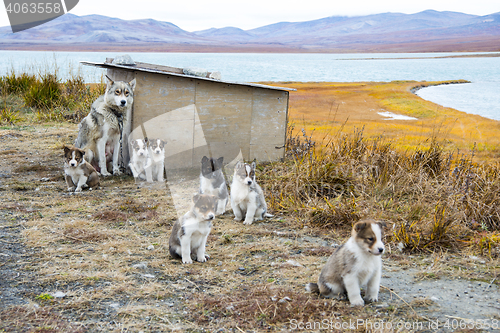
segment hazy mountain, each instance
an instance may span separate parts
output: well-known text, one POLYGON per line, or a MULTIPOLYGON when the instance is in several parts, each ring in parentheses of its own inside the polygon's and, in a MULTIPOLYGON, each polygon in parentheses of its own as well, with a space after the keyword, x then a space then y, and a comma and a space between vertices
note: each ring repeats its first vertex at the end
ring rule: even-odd
POLYGON ((98 15, 79 16, 67 14, 43 25, 24 31, 13 34, 8 26, 0 28, 0 49, 25 49, 90 50, 117 48, 136 50, 166 51, 171 50, 260 51, 361 52, 365 51, 396 52, 429 51, 500 51, 500 13, 483 16, 479 16, 453 12, 441 12, 429 10, 414 14, 388 13, 356 17, 332 16, 307 22, 281 22, 245 31, 236 27, 215 28, 193 32, 188 32, 171 23, 147 19, 130 21, 98 15))

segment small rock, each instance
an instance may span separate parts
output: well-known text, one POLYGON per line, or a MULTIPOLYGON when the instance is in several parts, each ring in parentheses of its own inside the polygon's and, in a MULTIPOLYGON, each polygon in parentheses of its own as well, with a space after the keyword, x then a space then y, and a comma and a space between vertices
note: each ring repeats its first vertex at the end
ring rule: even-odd
POLYGON ((223 262, 222 264, 222 261, 218 261, 217 265, 220 266, 222 266, 223 262))
POLYGON ((375 307, 378 308, 387 308, 389 307, 388 303, 382 302, 384 303, 379 303, 375 304, 375 307))
POLYGON ((291 298, 287 297, 285 297, 281 299, 277 302, 280 303, 284 303, 288 301, 291 301, 291 298))
POLYGON ((148 267, 146 262, 140 262, 142 263, 132 265, 133 268, 140 269, 146 269, 148 267))
POLYGON ((271 299, 274 303, 275 302, 278 300, 276 296, 272 296, 271 299))
POLYGON ((143 274, 142 276, 146 277, 147 278, 155 278, 155 276, 151 274, 143 274))
POLYGON ((234 310, 234 306, 230 305, 231 306, 227 306, 226 309, 227 311, 231 311, 234 310))
POLYGON ((130 55, 126 54, 124 55, 120 55, 115 57, 113 60, 112 64, 125 65, 136 65, 135 60, 134 62, 130 55))
POLYGON ((205 69, 197 68, 183 68, 183 73, 186 75, 201 77, 207 77, 208 73, 209 72, 205 69))
POLYGON ((156 248, 152 245, 150 245, 146 248, 149 250, 153 250, 156 248))
POLYGON ((50 178, 46 177, 44 177, 39 180, 42 182, 46 182, 50 181, 50 178))
POLYGON ((246 269, 243 267, 239 267, 240 272, 241 271, 244 271, 246 269))
POLYGON ((52 296, 56 298, 63 298, 67 295, 66 294, 60 291, 58 291, 52 294, 52 296))
POLYGON ((118 309, 120 307, 119 303, 113 303, 109 305, 111 307, 115 309, 118 309))
POLYGON ((288 260, 287 259, 286 264, 290 265, 294 267, 304 267, 304 266, 297 262, 298 261, 292 260, 288 260))
POLYGON ((221 73, 219 71, 215 71, 210 73, 209 78, 217 80, 221 80, 221 73))
POLYGON ((435 302, 439 301, 439 298, 435 296, 431 296, 430 299, 435 302))

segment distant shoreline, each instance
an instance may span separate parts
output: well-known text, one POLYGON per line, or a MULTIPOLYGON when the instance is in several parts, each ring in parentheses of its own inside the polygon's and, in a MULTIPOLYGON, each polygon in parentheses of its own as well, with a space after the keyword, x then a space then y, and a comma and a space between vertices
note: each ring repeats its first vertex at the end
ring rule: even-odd
POLYGON ((455 55, 430 57, 426 57, 376 58, 378 57, 359 59, 360 58, 346 59, 341 60, 367 60, 390 59, 417 59, 424 58, 428 59, 441 58, 500 57, 500 52, 498 47, 491 46, 479 46, 472 49, 458 49, 451 46, 445 47, 437 47, 433 46, 423 47, 417 47, 398 45, 391 45, 384 47, 377 47, 370 45, 366 45, 361 48, 351 48, 347 47, 329 48, 322 49, 316 48, 307 48, 272 44, 268 45, 262 44, 231 46, 222 45, 208 46, 177 44, 146 43, 142 44, 131 45, 109 44, 111 45, 93 44, 36 44, 2 43, 0 46, 0 51, 37 51, 60 52, 121 52, 125 53, 129 52, 160 53, 263 53, 278 54, 282 53, 313 54, 384 54, 391 53, 398 54, 421 53, 458 53, 455 55), (459 54, 462 53, 475 53, 479 54, 459 54))

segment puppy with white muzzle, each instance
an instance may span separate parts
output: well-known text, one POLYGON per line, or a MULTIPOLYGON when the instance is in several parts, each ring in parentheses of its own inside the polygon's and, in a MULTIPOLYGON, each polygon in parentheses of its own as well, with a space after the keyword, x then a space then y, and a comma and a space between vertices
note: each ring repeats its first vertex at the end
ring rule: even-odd
POLYGON ((242 162, 238 162, 235 167, 230 196, 231 196, 231 206, 235 216, 235 220, 240 221, 244 219, 244 224, 248 225, 252 224, 254 220, 261 220, 265 217, 273 217, 273 215, 267 213, 267 206, 262 188, 256 183, 255 174, 256 163, 248 164, 242 162))
POLYGON ((148 138, 131 140, 129 144, 131 152, 131 157, 129 167, 135 179, 147 180, 148 182, 152 182, 151 169, 149 168, 150 160, 148 150, 148 138))
POLYGON ((92 165, 85 161, 84 156, 85 152, 79 148, 64 146, 64 152, 65 162, 64 166, 65 178, 68 187, 68 191, 81 192, 83 188, 87 187, 91 190, 99 185, 99 177, 97 172, 92 165))
POLYGON ((148 166, 152 175, 152 181, 164 182, 164 171, 165 151, 165 147, 166 141, 159 139, 150 139, 149 142, 149 146, 148 150, 149 154, 150 162, 148 166))
POLYGON ((351 236, 348 241, 337 249, 330 257, 321 272, 317 283, 310 283, 306 286, 306 290, 310 292, 317 293, 324 297, 328 298, 347 293, 351 306, 360 306, 364 305, 364 301, 361 296, 360 289, 361 286, 367 286, 365 297, 367 301, 374 302, 378 301, 378 297, 382 268, 382 263, 381 256, 385 248, 382 241, 383 235, 383 229, 386 225, 385 223, 372 220, 364 220, 355 224, 352 229, 351 236))
POLYGON ((181 258, 183 263, 189 264, 192 263, 191 255, 195 256, 197 261, 201 262, 205 262, 208 257, 205 253, 206 242, 212 227, 212 222, 215 217, 215 197, 210 195, 200 194, 193 195, 193 205, 190 211, 175 222, 172 231, 169 241, 169 251, 172 257, 177 258, 181 258))

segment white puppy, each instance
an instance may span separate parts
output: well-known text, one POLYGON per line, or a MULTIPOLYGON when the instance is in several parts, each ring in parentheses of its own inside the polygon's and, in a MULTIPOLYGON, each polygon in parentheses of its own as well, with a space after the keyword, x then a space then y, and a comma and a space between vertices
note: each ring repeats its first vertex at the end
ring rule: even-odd
POLYGON ((165 147, 166 141, 159 139, 150 139, 149 142, 149 147, 148 149, 150 161, 148 167, 152 175, 152 181, 164 182, 164 169, 165 151, 165 147))
POLYGON ((256 183, 255 176, 255 161, 251 165, 242 162, 238 162, 235 168, 231 189, 231 206, 235 216, 235 220, 240 221, 244 218, 244 224, 249 225, 255 220, 261 220, 265 217, 272 217, 273 215, 267 213, 267 206, 263 192, 260 186, 256 183))
POLYGON ((129 167, 133 174, 134 178, 138 179, 147 180, 148 182, 152 182, 151 168, 149 168, 150 160, 147 147, 148 139, 147 138, 143 139, 130 140, 129 144, 131 151, 131 157, 129 167))

